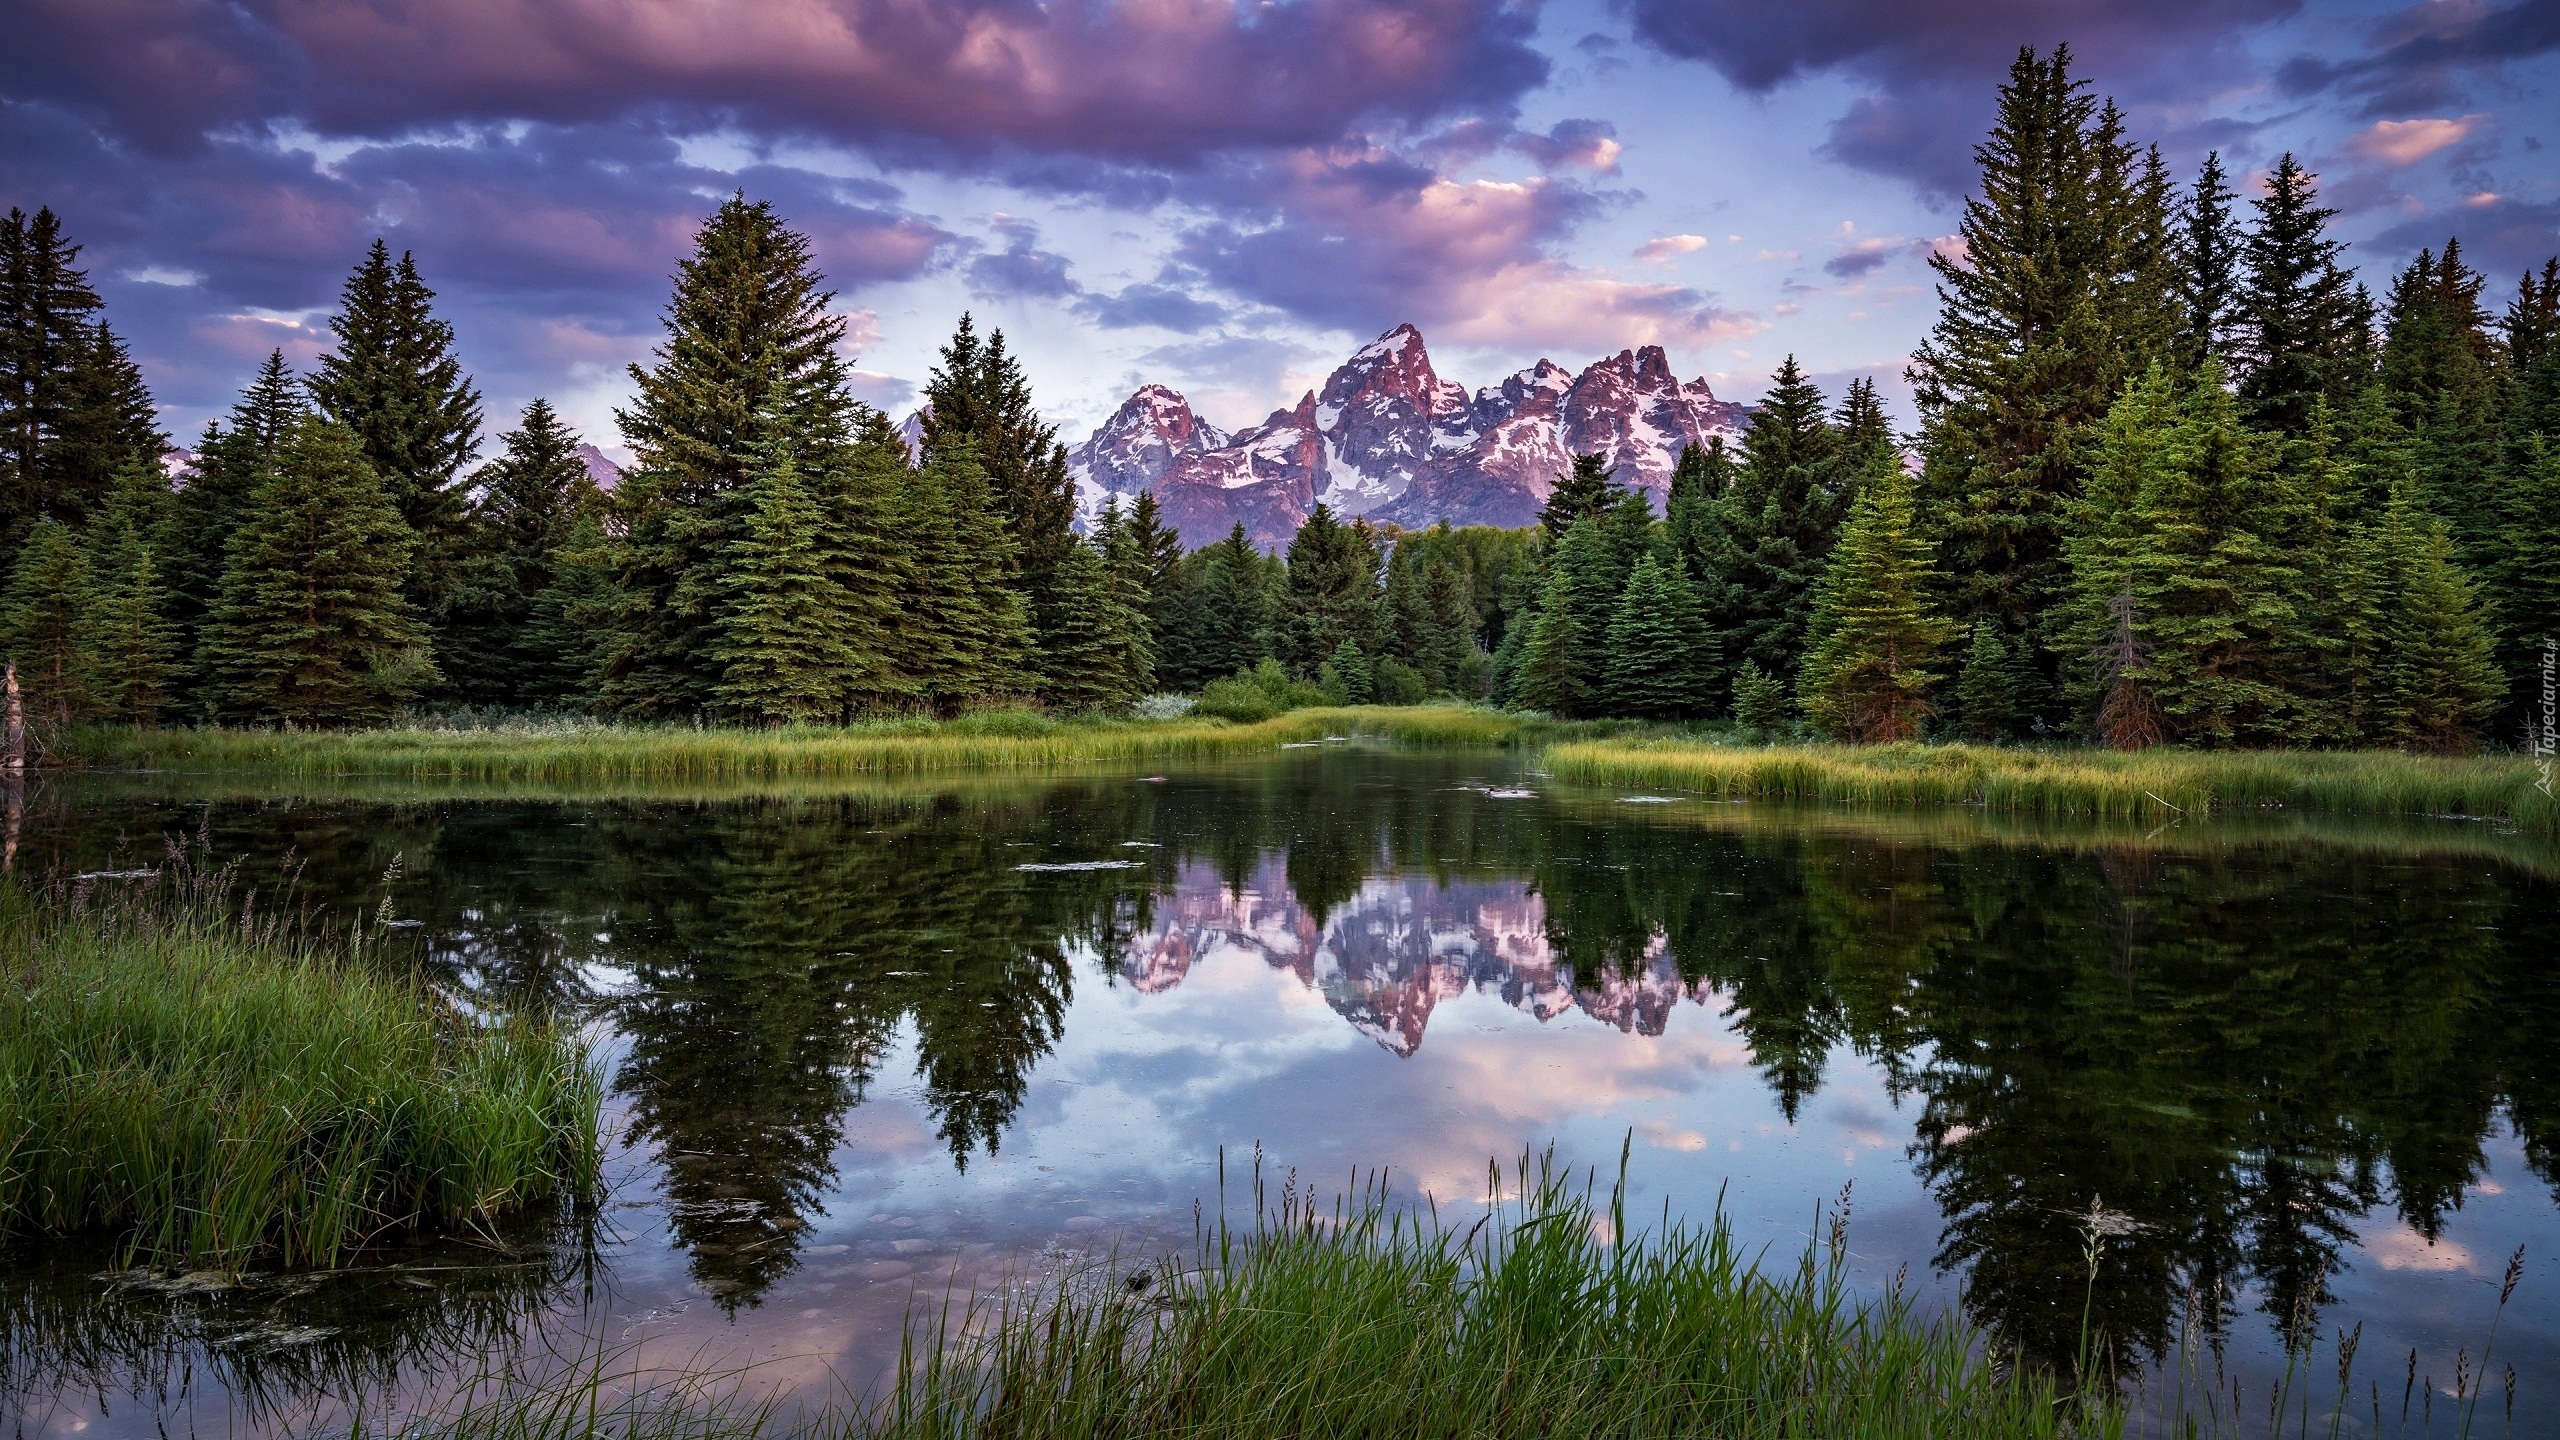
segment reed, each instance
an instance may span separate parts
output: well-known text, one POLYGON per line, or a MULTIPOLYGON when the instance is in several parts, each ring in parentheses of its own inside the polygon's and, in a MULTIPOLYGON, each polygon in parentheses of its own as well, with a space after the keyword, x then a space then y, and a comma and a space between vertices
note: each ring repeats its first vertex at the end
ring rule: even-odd
POLYGON ((175 846, 158 868, 140 875, 62 884, 40 894, 0 881, 0 953, 10 957, 0 984, 0 1232, 59 1234, 96 1228, 125 1233, 136 1256, 237 1267, 252 1259, 294 1267, 331 1266, 383 1232, 429 1225, 484 1225, 529 1205, 590 1198, 598 1185, 600 1078, 575 1034, 533 1022, 484 1020, 454 1008, 421 983, 369 962, 361 936, 332 944, 304 914, 237 886, 238 877, 175 846))
POLYGON ((1190 718, 1170 721, 1052 720, 1027 711, 999 711, 947 721, 893 720, 838 727, 733 728, 562 723, 463 728, 407 727, 354 731, 87 728, 66 735, 54 758, 83 768, 246 771, 307 778, 352 774, 555 782, 600 777, 705 779, 1068 767, 1114 761, 1205 760, 1249 754, 1338 735, 1376 735, 1415 745, 1515 745, 1556 733, 1550 724, 1477 707, 1306 709, 1254 724, 1190 718))
POLYGON ((502 1397, 441 1421, 384 1427, 408 1436, 487 1437, 822 1435, 857 1440, 1052 1440, 1312 1436, 1445 1437, 2040 1437, 2121 1435, 2125 1414, 2112 1398, 2062 1396, 2049 1379, 1995 1364, 1958 1320, 1924 1317, 1900 1286, 1862 1299, 1847 1280, 1845 1214, 1791 1263, 1763 1270, 1723 1221, 1630 1228, 1623 1178, 1602 1206, 1549 1163, 1523 1164, 1514 1184, 1497 1186, 1489 1215, 1462 1230, 1392 1202, 1380 1182, 1327 1204, 1289 1184, 1242 1229, 1205 1224, 1194 1253, 1134 1270, 1109 1266, 920 1316, 892 1379, 868 1401, 843 1396, 814 1413, 595 1370, 571 1383, 502 1397))
POLYGON ((2560 835, 2560 805, 2539 790, 2533 764, 2513 757, 2436 758, 2389 752, 2237 752, 2056 750, 1909 744, 1868 747, 1737 747, 1680 739, 1565 742, 1548 751, 1545 768, 1560 778, 1593 783, 1687 790, 1720 798, 1849 803, 1870 806, 1965 804, 2001 811, 2158 821, 2237 810, 2283 808, 2344 814, 2461 817, 2497 821, 2534 834, 2560 835))

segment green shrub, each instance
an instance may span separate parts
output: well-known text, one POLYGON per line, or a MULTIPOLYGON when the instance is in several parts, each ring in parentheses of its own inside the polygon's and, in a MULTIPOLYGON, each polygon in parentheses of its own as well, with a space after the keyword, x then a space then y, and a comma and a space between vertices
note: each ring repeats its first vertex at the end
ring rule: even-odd
POLYGON ((1227 680, 1211 681, 1204 689, 1194 713, 1247 724, 1258 723, 1295 709, 1325 706, 1334 702, 1322 687, 1290 679, 1277 661, 1266 656, 1259 664, 1227 680))

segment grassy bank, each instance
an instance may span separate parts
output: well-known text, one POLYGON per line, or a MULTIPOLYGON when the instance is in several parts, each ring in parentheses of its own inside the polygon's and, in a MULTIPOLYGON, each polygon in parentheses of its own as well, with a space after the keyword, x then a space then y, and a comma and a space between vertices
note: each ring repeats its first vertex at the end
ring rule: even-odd
POLYGON ((785 777, 1017 768, 1053 768, 1112 761, 1200 760, 1236 756, 1355 732, 1423 746, 1520 744, 1545 739, 1567 728, 1478 707, 1307 709, 1250 725, 1205 718, 1161 721, 1053 720, 1025 712, 997 712, 949 721, 883 721, 843 727, 729 728, 579 724, 326 731, 88 728, 67 735, 52 757, 64 764, 97 769, 224 770, 298 776, 365 774, 420 778, 555 781, 600 777, 694 778, 785 777))
POLYGON ((236 892, 228 870, 205 870, 175 852, 150 876, 80 882, 38 896, 0 881, 0 954, 9 957, 0 987, 0 1229, 23 1234, 101 1229, 130 1233, 138 1255, 236 1265, 251 1259, 293 1266, 330 1266, 377 1234, 416 1226, 484 1223, 526 1206, 590 1193, 597 1182, 600 1082, 573 1035, 528 1024, 485 1025, 450 1008, 421 985, 375 969, 254 892, 236 892))
POLYGON ((1548 751, 1544 766, 1558 778, 1590 783, 1688 791, 1720 798, 1849 803, 1870 806, 1965 804, 2023 813, 2162 821, 2217 812, 2274 807, 2374 816, 2464 816, 2502 821, 2532 834, 2560 835, 2560 806, 2538 789, 2536 766, 2520 757, 2432 758, 2395 753, 2038 751, 1955 745, 1751 748, 1662 739, 1566 742, 1548 751))
POLYGON ((1862 1299, 1847 1283, 1845 1216, 1793 1263, 1762 1270, 1720 1219, 1699 1228, 1663 1220, 1638 1231, 1616 1200, 1600 1207, 1550 1169, 1524 1170, 1509 1202, 1464 1229, 1387 1205, 1377 1186, 1355 1201, 1322 1207, 1291 1187, 1246 1230, 1209 1226, 1194 1253, 1141 1268, 1103 1268, 976 1306, 924 1307, 897 1373, 879 1394, 811 1410, 708 1396, 698 1378, 656 1384, 600 1366, 580 1382, 495 1398, 460 1414, 383 1428, 403 1436, 815 1435, 876 1440, 1049 1440, 1312 1436, 1453 1437, 2028 1437, 2120 1435, 2122 1410, 2058 1397, 2051 1381, 1988 1362, 1980 1338, 1954 1320, 1925 1317, 1900 1290, 1862 1299))

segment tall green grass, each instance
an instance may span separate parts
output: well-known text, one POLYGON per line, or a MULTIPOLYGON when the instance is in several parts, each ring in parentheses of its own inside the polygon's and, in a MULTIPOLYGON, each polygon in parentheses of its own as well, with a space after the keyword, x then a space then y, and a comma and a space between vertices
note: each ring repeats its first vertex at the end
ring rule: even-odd
POLYGON ((455 1009, 423 985, 322 940, 308 916, 236 886, 237 877, 174 846, 155 874, 62 884, 40 895, 0 881, 0 1153, 0 1229, 13 1232, 126 1231, 137 1254, 238 1266, 253 1258, 293 1266, 330 1266, 383 1232, 425 1225, 483 1224, 530 1205, 592 1195, 598 1183, 600 1079, 574 1034, 529 1022, 487 1022, 455 1009))
POLYGON ((948 721, 884 721, 844 727, 712 728, 574 723, 458 729, 413 727, 355 731, 87 728, 67 735, 54 754, 65 763, 103 769, 242 770, 296 776, 363 774, 419 778, 551 781, 601 777, 722 778, 1064 767, 1110 761, 1220 759, 1348 734, 1380 735, 1410 744, 1512 744, 1546 737, 1556 727, 1474 706, 1302 710, 1250 725, 1205 718, 1167 721, 1058 721, 1028 712, 1002 711, 948 721))
POLYGON ((1876 806, 1955 803, 2029 813, 2157 820, 2239 809, 2283 807, 2347 814, 2460 816, 2498 820, 2535 834, 2560 834, 2560 804, 2540 792, 2532 763, 2511 757, 2435 758, 2388 752, 2245 752, 2026 750, 1960 745, 1748 748, 1659 739, 1564 743, 1549 750, 1544 765, 1557 777, 1593 783, 1683 789, 1721 798, 1837 802, 1876 806))
POLYGON ((1845 1214, 1790 1264, 1763 1270, 1725 1223, 1629 1225, 1623 1180, 1604 1205, 1543 1162, 1526 1166, 1484 1219, 1460 1229, 1392 1203, 1380 1183, 1326 1205, 1291 1183, 1242 1230, 1207 1224, 1192 1255, 1130 1272, 1103 1269, 922 1316, 883 1392, 809 1414, 681 1383, 658 1387, 593 1372, 580 1383, 520 1393, 399 1433, 488 1440, 599 1435, 736 1436, 784 1432, 876 1440, 1152 1440, 1156 1437, 1558 1437, 2036 1437, 2120 1435, 2125 1415, 2112 1398, 2062 1396, 2049 1379, 1999 1365, 1957 1320, 1924 1317, 1898 1284, 1882 1296, 1861 1298, 1848 1282, 1845 1214))

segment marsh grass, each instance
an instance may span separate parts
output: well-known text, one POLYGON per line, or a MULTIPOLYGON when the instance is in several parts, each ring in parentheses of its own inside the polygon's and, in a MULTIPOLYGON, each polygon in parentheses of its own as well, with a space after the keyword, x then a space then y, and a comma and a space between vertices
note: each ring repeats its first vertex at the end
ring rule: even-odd
POLYGON ((2463 817, 2500 821, 2534 834, 2560 835, 2560 806, 2539 791, 2533 764, 2513 757, 2435 758, 2388 752, 2236 752, 2053 750, 1909 744, 1868 747, 1730 747, 1677 739, 1563 742, 1546 753, 1545 766, 1557 777, 1590 783, 1675 788, 1722 798, 1848 803, 1871 806, 1966 804, 2002 811, 2158 822, 2225 811, 2278 807, 2346 814, 2463 817))
POLYGON ((1623 1175, 1603 1204, 1547 1161, 1524 1162, 1508 1184, 1496 1173, 1487 1217, 1460 1229, 1393 1200, 1379 1180, 1327 1203, 1285 1179, 1275 1202, 1256 1175, 1251 1223, 1203 1222, 1193 1252, 1135 1269, 1109 1263, 1021 1289, 919 1305, 894 1375, 879 1392, 802 1412, 683 1384, 647 1384, 600 1364, 578 1380, 496 1397, 430 1423, 403 1422, 397 1433, 468 1440, 554 1440, 599 1435, 719 1437, 788 1433, 877 1440, 1059 1440, 1299 1436, 1402 1437, 2028 1437, 2120 1435, 2124 1414, 2110 1399, 2079 1399, 1987 1358, 1979 1338, 1953 1319, 1924 1317, 1898 1282, 1882 1296, 1860 1296, 1849 1283, 1845 1211, 1791 1263, 1765 1270, 1725 1223, 1630 1226, 1623 1175))
POLYGON ((719 728, 599 725, 589 721, 392 728, 356 731, 85 728, 66 736, 54 759, 96 769, 233 770, 302 777, 356 774, 552 782, 602 777, 711 779, 1069 767, 1103 762, 1218 759, 1346 735, 1375 736, 1413 745, 1505 745, 1544 740, 1563 727, 1479 707, 1305 709, 1251 725, 1201 717, 1172 720, 1059 720, 1021 709, 992 711, 945 721, 887 720, 840 727, 719 728))
POLYGON ((382 1233, 424 1226, 484 1226, 528 1206, 590 1197, 598 1182, 601 1081, 576 1035, 535 1022, 487 1020, 461 1011, 394 966, 372 964, 361 928, 338 941, 290 901, 289 883, 264 896, 178 842, 156 868, 123 876, 66 880, 36 894, 0 880, 0 955, 9 956, 0 990, 0 1226, 13 1233, 123 1232, 137 1258, 310 1267, 334 1265, 382 1233))

